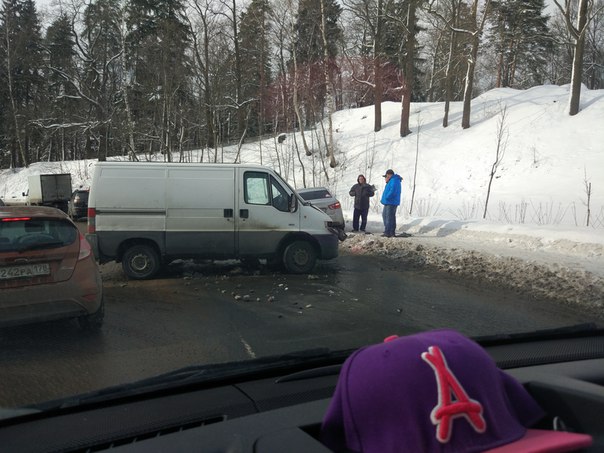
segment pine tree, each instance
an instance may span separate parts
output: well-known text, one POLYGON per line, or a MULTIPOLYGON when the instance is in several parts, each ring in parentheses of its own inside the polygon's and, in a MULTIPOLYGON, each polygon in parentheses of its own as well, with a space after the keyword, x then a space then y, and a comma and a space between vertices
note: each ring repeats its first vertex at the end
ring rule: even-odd
POLYGON ((269 23, 270 6, 267 0, 253 0, 241 18, 240 34, 241 46, 240 44, 241 60, 245 62, 242 74, 243 84, 242 90, 243 102, 252 102, 254 107, 250 116, 249 134, 254 135, 262 135, 265 131, 266 107, 270 104, 266 98, 271 80, 271 75, 269 57, 269 46, 268 37, 270 32, 269 23))
POLYGON ((33 125, 37 116, 37 106, 44 101, 42 63, 42 41, 39 21, 33 0, 5 0, 0 17, 0 67, 1 105, 6 106, 1 114, 3 146, 9 150, 11 167, 26 166, 38 156, 40 141, 39 133, 33 125))
MULTIPOLYGON (((325 71, 323 67, 325 60, 323 40, 321 29, 321 0, 300 0, 296 28, 297 37, 296 46, 297 63, 300 74, 301 103, 305 105, 306 123, 312 123, 320 118, 325 104, 325 71)), ((325 15, 326 29, 325 33, 328 44, 327 54, 333 63, 338 53, 338 43, 341 39, 342 32, 337 23, 341 13, 342 9, 338 2, 334 0, 325 0, 325 15)), ((335 66, 329 69, 334 70, 335 66)))
POLYGON ((69 81, 69 77, 73 78, 77 71, 75 61, 76 54, 74 36, 72 32, 70 19, 66 14, 62 14, 48 27, 45 39, 45 47, 47 54, 47 60, 46 79, 49 102, 46 108, 45 121, 48 131, 50 146, 50 160, 58 159, 62 160, 81 157, 73 154, 76 148, 77 134, 69 134, 70 131, 75 132, 72 123, 77 122, 77 117, 80 104, 77 93, 73 86, 69 81))
POLYGON ((423 98, 419 95, 420 87, 418 78, 420 71, 417 65, 418 60, 417 56, 419 52, 417 35, 422 30, 418 24, 417 11, 420 0, 404 0, 392 2, 386 6, 386 19, 384 24, 383 45, 384 54, 391 71, 384 71, 384 85, 386 93, 389 88, 397 88, 397 92, 391 92, 392 97, 397 100, 402 99, 402 106, 400 130, 400 135, 404 137, 410 133, 409 125, 410 109, 411 100, 417 100, 423 98))
POLYGON ((100 160, 104 160, 115 152, 111 123, 116 109, 116 97, 119 90, 119 57, 121 52, 119 27, 121 10, 119 0, 98 0, 94 3, 89 4, 84 13, 84 28, 83 37, 80 41, 80 46, 83 52, 81 82, 81 96, 88 101, 92 114, 90 120, 96 143, 88 142, 86 147, 87 153, 91 153, 93 148, 96 148, 96 155, 100 160))
POLYGON ((421 50, 418 40, 418 35, 425 29, 418 24, 419 20, 416 16, 413 27, 408 26, 409 5, 418 0, 400 0, 387 4, 383 35, 383 53, 386 60, 386 69, 383 75, 385 100, 398 101, 401 97, 391 89, 400 87, 401 77, 409 63, 413 65, 413 87, 417 88, 412 91, 412 101, 418 101, 425 97, 421 94, 419 78, 422 72, 420 68, 420 60, 417 56, 421 50), (410 43, 414 48, 410 55, 409 48, 410 43), (409 36, 409 29, 413 29, 413 36, 409 36), (412 42, 408 43, 410 37, 412 42))
POLYGON ((130 52, 129 59, 135 82, 134 110, 137 116, 136 121, 144 125, 148 134, 158 138, 149 142, 148 151, 164 153, 166 160, 171 161, 171 152, 178 147, 185 127, 185 121, 189 99, 188 85, 189 65, 187 55, 188 29, 182 18, 185 10, 183 2, 179 0, 131 0, 129 7, 129 20, 128 27, 130 32, 129 47, 130 52))
POLYGON ((490 41, 497 54, 497 87, 527 88, 544 82, 547 64, 546 56, 553 46, 553 39, 547 25, 548 17, 544 15, 544 0, 500 0, 491 2, 492 13, 491 18, 492 25, 490 41))

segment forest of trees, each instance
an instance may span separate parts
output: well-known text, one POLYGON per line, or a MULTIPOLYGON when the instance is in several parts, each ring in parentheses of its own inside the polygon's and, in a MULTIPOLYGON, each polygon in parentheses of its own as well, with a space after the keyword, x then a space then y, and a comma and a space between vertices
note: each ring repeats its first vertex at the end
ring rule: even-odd
POLYGON ((381 130, 381 102, 401 102, 401 137, 411 133, 409 117, 411 101, 444 102, 443 127, 449 126, 448 111, 450 101, 464 101, 462 128, 470 127, 471 98, 494 87, 526 88, 547 83, 572 85, 569 115, 578 113, 581 82, 591 89, 604 89, 604 0, 556 0, 546 9, 545 0, 76 0, 53 3, 39 11, 35 0, 3 0, 0 9, 0 168, 24 167, 34 162, 124 156, 134 160, 159 153, 169 162, 183 150, 204 149, 204 161, 219 161, 221 146, 295 130, 302 131, 322 124, 331 167, 335 166, 331 139, 331 114, 340 109, 374 105, 375 119, 372 132, 381 130))

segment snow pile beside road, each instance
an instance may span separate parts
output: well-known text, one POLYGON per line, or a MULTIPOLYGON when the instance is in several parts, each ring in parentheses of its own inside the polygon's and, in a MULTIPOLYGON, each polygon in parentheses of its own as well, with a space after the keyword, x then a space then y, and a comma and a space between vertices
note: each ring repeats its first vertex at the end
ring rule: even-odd
POLYGON ((604 308, 604 237, 593 230, 567 232, 530 230, 524 231, 516 225, 513 230, 508 226, 442 221, 423 219, 403 225, 403 230, 413 234, 411 238, 383 238, 379 234, 365 235, 351 235, 340 245, 343 249, 353 253, 380 255, 403 261, 408 265, 418 268, 424 267, 453 274, 479 285, 507 289, 537 299, 553 300, 595 309, 604 308))

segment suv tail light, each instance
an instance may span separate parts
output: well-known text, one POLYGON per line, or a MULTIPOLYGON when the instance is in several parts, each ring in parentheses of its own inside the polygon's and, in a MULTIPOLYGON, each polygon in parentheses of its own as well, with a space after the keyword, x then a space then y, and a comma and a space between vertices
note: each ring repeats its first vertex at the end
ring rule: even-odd
POLYGON ((86 239, 82 234, 83 233, 79 233, 80 243, 80 250, 79 252, 78 261, 86 258, 91 255, 92 251, 92 249, 90 245, 86 239))
POLYGON ((90 234, 95 234, 96 232, 96 212, 95 208, 88 208, 87 211, 87 233, 90 234))
POLYGON ((334 203, 328 206, 331 209, 339 209, 341 206, 340 202, 335 202, 337 203, 334 203))

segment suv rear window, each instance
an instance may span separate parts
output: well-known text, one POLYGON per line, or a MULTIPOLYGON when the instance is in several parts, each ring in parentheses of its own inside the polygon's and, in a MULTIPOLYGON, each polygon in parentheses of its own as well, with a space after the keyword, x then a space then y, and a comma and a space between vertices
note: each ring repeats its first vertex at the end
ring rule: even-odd
POLYGON ((78 237, 78 231, 71 223, 57 219, 29 218, 25 217, 23 218, 4 218, 0 219, 0 252, 13 251, 19 251, 33 249, 43 249, 64 247, 73 243, 78 237))
POLYGON ((89 193, 88 191, 78 191, 74 193, 74 197, 73 198, 75 203, 88 203, 89 193))
POLYGON ((321 190, 316 190, 300 193, 299 194, 305 201, 327 198, 331 198, 332 196, 327 190, 323 189, 321 190))

